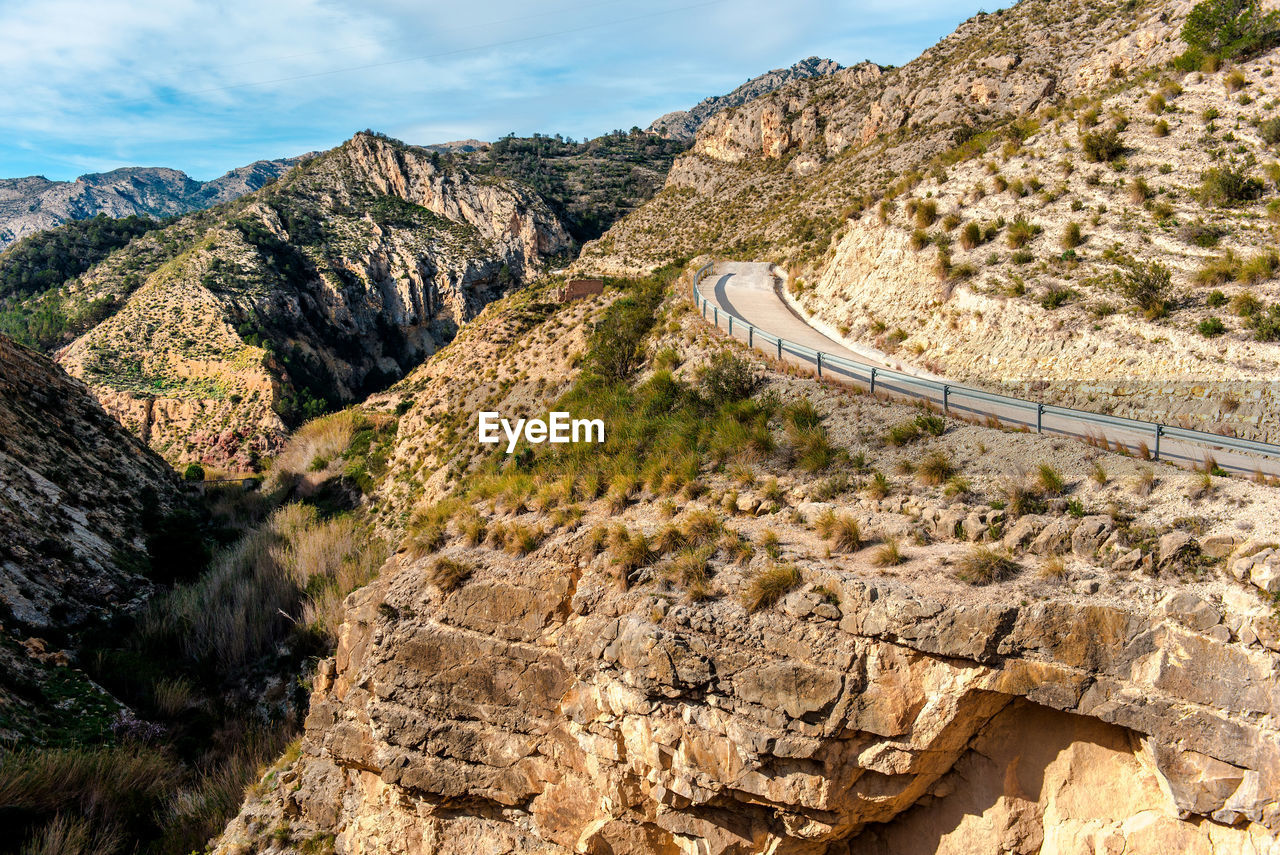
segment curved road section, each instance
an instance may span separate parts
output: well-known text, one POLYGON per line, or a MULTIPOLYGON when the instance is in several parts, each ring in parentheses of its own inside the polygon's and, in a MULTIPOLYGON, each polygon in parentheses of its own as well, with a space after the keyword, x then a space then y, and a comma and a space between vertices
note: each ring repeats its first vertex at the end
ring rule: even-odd
POLYGON ((1161 461, 1202 468, 1208 460, 1231 472, 1280 477, 1280 446, 1256 443, 1007 397, 964 386, 941 377, 902 366, 883 353, 839 341, 811 326, 785 302, 771 264, 719 261, 697 284, 697 301, 705 319, 723 331, 776 358, 814 370, 823 378, 854 385, 880 394, 927 403, 949 415, 1005 427, 1075 437, 1131 454, 1152 455, 1161 461))

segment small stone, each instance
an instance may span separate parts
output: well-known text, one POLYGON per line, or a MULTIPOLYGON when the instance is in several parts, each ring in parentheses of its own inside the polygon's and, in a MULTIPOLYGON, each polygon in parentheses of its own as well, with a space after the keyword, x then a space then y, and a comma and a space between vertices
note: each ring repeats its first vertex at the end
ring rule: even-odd
POLYGON ((823 602, 813 608, 813 614, 818 617, 829 620, 838 620, 841 616, 841 610, 835 605, 828 602, 823 602))
POLYGON ((1209 628, 1205 633, 1209 638, 1222 643, 1228 643, 1231 639, 1231 632, 1227 626, 1223 624, 1218 624, 1209 628))
POLYGON ((1275 593, 1280 591, 1280 561, 1274 556, 1269 556, 1265 562, 1257 562, 1253 564, 1249 578, 1253 585, 1268 593, 1275 593))

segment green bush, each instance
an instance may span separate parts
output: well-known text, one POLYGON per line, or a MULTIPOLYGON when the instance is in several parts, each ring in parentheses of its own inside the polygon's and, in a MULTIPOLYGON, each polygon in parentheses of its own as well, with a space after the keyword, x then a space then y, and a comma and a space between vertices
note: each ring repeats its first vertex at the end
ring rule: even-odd
POLYGON ((1087 160, 1091 162, 1110 162, 1116 159, 1124 152, 1125 148, 1118 131, 1113 128, 1107 128, 1099 131, 1087 133, 1081 137, 1081 146, 1087 160))
POLYGON ((1260 3, 1255 0, 1204 0, 1191 8, 1180 35, 1188 47, 1182 65, 1206 56, 1219 57, 1245 57, 1256 53, 1275 43, 1280 29, 1280 16, 1275 11, 1263 12, 1260 3))
POLYGON ((1243 166, 1233 163, 1225 166, 1212 168, 1203 172, 1199 195, 1202 202, 1213 205, 1230 206, 1260 198, 1265 188, 1262 181, 1249 175, 1243 166))
POLYGON ((186 468, 184 472, 184 479, 191 482, 199 482, 204 480, 206 474, 204 469, 199 463, 191 463, 186 468))
POLYGON ((699 388, 704 398, 713 406, 719 406, 726 403, 747 398, 754 394, 763 381, 749 361, 727 351, 721 351, 714 356, 709 365, 699 373, 699 388))
POLYGON ((1128 259, 1121 262, 1126 269, 1121 279, 1121 289, 1125 296, 1146 314, 1150 318, 1162 317, 1168 310, 1168 295, 1171 279, 1171 272, 1169 268, 1158 262, 1143 263, 1128 259))
POLYGON ((1197 326, 1197 331, 1203 336, 1207 338, 1215 337, 1223 334, 1226 330, 1224 323, 1218 318, 1213 316, 1201 321, 1197 326))

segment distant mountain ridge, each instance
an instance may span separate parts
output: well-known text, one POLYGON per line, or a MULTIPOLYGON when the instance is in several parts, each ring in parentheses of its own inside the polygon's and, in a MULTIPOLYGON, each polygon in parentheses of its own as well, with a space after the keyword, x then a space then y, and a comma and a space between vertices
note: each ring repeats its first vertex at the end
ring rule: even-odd
POLYGON ((692 141, 700 127, 713 115, 723 110, 738 106, 773 91, 794 80, 830 75, 839 71, 844 67, 833 60, 812 56, 785 68, 772 70, 749 80, 726 95, 708 97, 689 110, 667 113, 651 123, 648 130, 670 138, 692 141))
POLYGON ((136 215, 169 216, 182 214, 230 201, 260 188, 313 154, 258 162, 231 170, 221 177, 205 182, 194 179, 179 170, 161 167, 126 167, 107 172, 82 175, 74 181, 54 181, 38 176, 0 180, 0 250, 24 236, 75 220, 85 219, 101 213, 114 218, 136 215))

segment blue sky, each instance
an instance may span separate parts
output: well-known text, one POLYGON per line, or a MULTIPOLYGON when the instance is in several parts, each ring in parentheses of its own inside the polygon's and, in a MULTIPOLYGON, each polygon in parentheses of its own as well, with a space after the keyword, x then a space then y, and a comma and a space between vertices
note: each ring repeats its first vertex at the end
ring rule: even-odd
POLYGON ((339 3, 318 0, 0 0, 0 178, 40 174, 55 180, 127 165, 172 166, 204 180, 255 160, 330 148, 366 126, 414 143, 556 132, 579 138, 636 125, 731 89, 754 75, 816 54, 848 64, 864 59, 903 65, 982 7, 964 2, 868 0, 580 0, 451 2, 392 0, 339 3))

